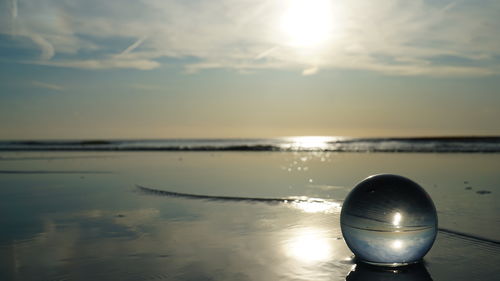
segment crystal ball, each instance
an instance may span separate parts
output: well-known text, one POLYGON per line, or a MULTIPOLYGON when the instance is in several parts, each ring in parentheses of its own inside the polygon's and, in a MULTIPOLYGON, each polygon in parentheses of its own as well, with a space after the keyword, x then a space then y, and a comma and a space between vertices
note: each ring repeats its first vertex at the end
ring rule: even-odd
POLYGON ((345 200, 342 208, 340 221, 343 236, 347 244, 358 260, 371 264, 386 266, 400 266, 418 262, 431 248, 437 234, 437 215, 435 207, 429 195, 416 183, 402 176, 387 174, 381 174, 368 177, 354 187, 345 200))

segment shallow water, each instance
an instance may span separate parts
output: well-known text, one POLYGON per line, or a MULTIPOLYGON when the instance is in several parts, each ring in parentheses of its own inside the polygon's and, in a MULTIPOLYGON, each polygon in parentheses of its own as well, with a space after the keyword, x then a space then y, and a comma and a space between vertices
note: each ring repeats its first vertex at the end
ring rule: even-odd
POLYGON ((495 280, 500 274, 500 244, 500 154, 348 153, 306 152, 25 152, 1 152, 0 164, 0 280, 278 280, 368 280, 373 278, 411 280, 495 280), (339 223, 340 208, 307 203, 293 204, 212 201, 153 195, 136 189, 136 184, 171 191, 206 195, 263 198, 279 198, 293 196, 306 196, 333 200, 343 200, 352 187, 367 176, 379 173, 392 173, 404 175, 422 185, 433 199, 438 212, 440 231, 433 247, 420 267, 398 272, 384 272, 356 264, 342 238, 339 223))

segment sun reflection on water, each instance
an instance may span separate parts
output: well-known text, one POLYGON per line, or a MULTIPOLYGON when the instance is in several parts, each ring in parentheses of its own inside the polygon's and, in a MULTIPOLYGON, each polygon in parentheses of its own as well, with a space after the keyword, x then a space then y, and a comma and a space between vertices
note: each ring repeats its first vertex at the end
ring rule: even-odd
POLYGON ((327 231, 316 228, 304 228, 296 231, 285 244, 285 253, 289 256, 299 261, 308 263, 312 262, 329 261, 332 257, 332 247, 329 236, 327 231))
POLYGON ((290 148, 298 150, 323 150, 327 149, 331 142, 334 142, 340 139, 336 137, 314 136, 303 136, 299 137, 292 137, 287 140, 291 141, 290 148))
POLYGON ((331 213, 340 212, 341 204, 337 202, 311 200, 309 201, 292 202, 292 206, 303 211, 307 213, 331 213))

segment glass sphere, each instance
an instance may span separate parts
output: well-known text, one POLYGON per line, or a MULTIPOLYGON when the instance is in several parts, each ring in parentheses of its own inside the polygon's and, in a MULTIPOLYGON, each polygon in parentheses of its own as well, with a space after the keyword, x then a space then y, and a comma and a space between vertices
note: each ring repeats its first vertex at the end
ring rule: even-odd
POLYGON ((429 251, 435 239, 437 232, 437 215, 435 207, 431 199, 424 189, 414 182, 402 176, 387 174, 382 174, 369 177, 358 184, 349 194, 344 202, 341 212, 341 230, 347 244, 358 260, 372 264, 387 266, 399 266, 417 262, 429 251))

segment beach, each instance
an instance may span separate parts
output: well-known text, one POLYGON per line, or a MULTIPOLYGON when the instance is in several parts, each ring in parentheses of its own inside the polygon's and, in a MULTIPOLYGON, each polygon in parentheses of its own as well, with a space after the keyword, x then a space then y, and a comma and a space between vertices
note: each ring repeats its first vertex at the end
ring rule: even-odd
POLYGON ((500 220, 500 153, 387 153, 308 151, 91 151, 0 151, 0 279, 5 280, 343 280, 369 280, 370 276, 409 280, 493 280, 500 275, 500 220), (391 173, 405 176, 420 184, 430 195, 437 209, 440 230, 436 242, 419 267, 397 272, 382 272, 357 264, 342 237, 339 220, 342 201, 356 184, 368 176, 381 173, 391 173), (209 196, 204 199, 144 192, 137 185, 159 190, 209 196), (226 200, 218 197, 277 199, 290 198, 290 202, 249 200, 226 200), (293 198, 319 200, 293 202, 293 198))
POLYGON ((471 280, 498 281, 500 274, 500 1, 416 1, 266 0, 246 1, 122 0, 118 1, 48 0, 0 0, 0 281, 125 281, 129 280, 242 281, 471 280))

